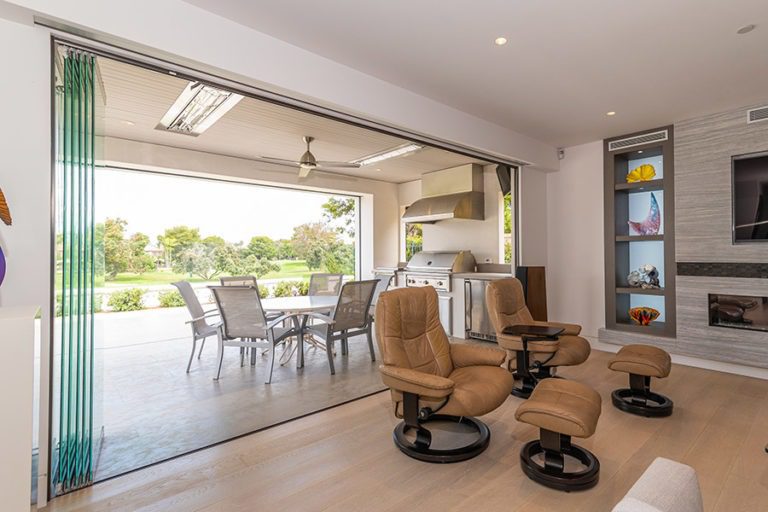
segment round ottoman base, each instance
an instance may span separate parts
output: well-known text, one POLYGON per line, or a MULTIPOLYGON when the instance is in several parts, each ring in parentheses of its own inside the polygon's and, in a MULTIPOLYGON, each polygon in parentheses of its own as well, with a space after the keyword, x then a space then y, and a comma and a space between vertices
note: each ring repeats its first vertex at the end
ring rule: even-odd
POLYGON ((643 394, 629 388, 623 388, 613 391, 612 396, 612 402, 615 407, 621 410, 629 413, 646 417, 662 417, 671 416, 673 409, 673 402, 668 398, 662 395, 648 391, 643 394))
POLYGON ((535 456, 544 452, 539 440, 534 440, 525 444, 521 450, 520 456, 521 466, 524 472, 530 479, 547 487, 564 491, 574 491, 585 490, 593 487, 598 483, 600 466, 599 461, 590 451, 577 446, 563 446, 560 453, 566 456, 575 457, 585 468, 576 472, 568 472, 544 466, 532 460, 535 456))
POLYGON ((424 424, 433 421, 453 421, 473 428, 478 434, 477 438, 470 444, 456 448, 446 449, 434 449, 430 448, 432 436, 428 429, 420 427, 416 433, 416 438, 413 442, 404 435, 412 428, 401 422, 393 430, 393 439, 396 446, 404 453, 412 458, 431 463, 450 463, 459 462, 473 458, 482 453, 488 447, 490 440, 490 431, 487 425, 478 419, 471 417, 459 417, 435 414, 425 421, 420 422, 424 424))

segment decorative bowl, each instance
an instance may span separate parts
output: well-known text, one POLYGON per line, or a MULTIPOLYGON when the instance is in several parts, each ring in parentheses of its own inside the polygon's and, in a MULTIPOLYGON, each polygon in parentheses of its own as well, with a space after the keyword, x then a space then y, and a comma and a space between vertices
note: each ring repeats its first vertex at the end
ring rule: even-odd
POLYGON ((629 310, 629 314, 631 319, 635 322, 640 325, 646 326, 659 317, 660 313, 659 311, 653 308, 647 307, 634 307, 629 310))

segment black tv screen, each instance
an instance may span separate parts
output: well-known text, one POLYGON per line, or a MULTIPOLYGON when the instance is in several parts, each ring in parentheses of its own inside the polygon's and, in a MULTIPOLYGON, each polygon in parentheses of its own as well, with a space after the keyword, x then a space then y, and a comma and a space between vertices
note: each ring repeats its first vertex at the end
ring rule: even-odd
POLYGON ((768 153, 733 157, 733 236, 734 242, 754 242, 759 241, 768 242, 768 153))

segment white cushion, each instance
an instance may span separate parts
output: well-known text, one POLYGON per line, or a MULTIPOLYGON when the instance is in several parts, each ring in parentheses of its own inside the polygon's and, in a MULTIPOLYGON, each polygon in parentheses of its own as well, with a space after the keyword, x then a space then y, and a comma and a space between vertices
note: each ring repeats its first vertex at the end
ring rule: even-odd
POLYGON ((687 465, 664 458, 657 458, 652 463, 619 503, 613 508, 613 512, 703 512, 703 507, 699 483, 694 469, 687 465))

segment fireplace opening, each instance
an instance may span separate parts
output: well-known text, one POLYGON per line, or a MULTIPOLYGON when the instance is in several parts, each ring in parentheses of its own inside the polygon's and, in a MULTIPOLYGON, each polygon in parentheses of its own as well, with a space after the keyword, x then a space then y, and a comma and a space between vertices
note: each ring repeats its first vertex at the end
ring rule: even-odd
POLYGON ((768 297, 715 294, 709 294, 709 325, 715 326, 768 332, 768 297))

